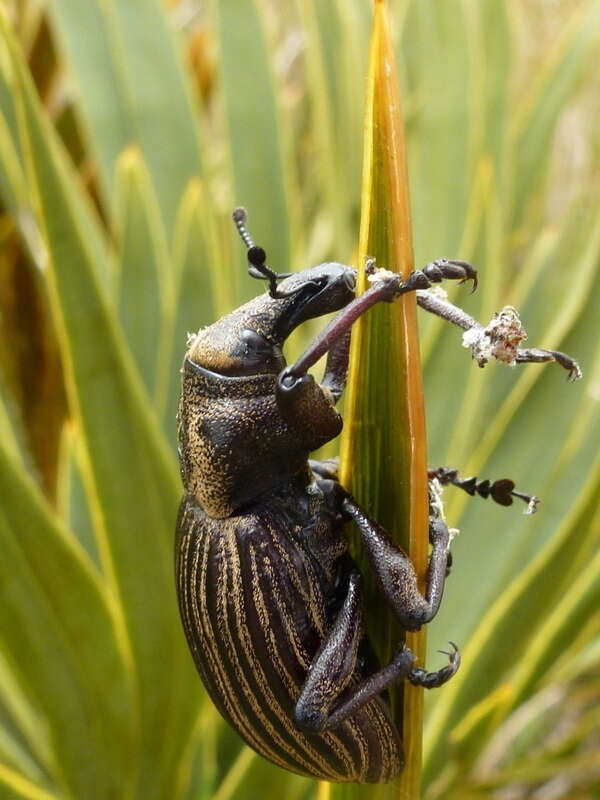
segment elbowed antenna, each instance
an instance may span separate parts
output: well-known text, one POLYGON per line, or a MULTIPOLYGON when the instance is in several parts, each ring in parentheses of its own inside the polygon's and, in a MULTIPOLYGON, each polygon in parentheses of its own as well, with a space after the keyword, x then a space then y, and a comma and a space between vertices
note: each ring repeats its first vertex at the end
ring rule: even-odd
POLYGON ((266 252, 262 247, 256 245, 246 226, 247 218, 247 211, 242 207, 237 207, 232 214, 232 218, 240 236, 247 248, 247 256, 249 265, 248 272, 253 278, 269 281, 269 293, 272 298, 279 299, 290 296, 300 290, 296 289, 291 292, 286 293, 278 291, 277 282, 289 277, 291 273, 277 273, 270 269, 266 264, 267 257, 266 252))
POLYGON ((278 292, 277 281, 289 277, 289 274, 277 274, 266 265, 267 256, 265 250, 255 244, 253 239, 246 226, 247 218, 247 212, 243 207, 237 207, 232 214, 232 218, 240 236, 248 250, 247 256, 249 264, 248 273, 254 278, 269 281, 269 293, 272 298, 278 299, 289 295, 278 292))

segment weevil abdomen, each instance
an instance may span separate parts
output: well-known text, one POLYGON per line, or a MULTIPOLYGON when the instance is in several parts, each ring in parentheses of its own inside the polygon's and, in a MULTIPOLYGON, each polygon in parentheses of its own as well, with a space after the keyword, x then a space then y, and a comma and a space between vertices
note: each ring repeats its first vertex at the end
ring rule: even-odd
MULTIPOLYGON (((391 780, 402 768, 401 741, 384 699, 375 698, 337 727, 323 733, 305 733, 294 723, 294 709, 311 663, 332 621, 330 602, 335 586, 326 584, 336 564, 318 563, 313 550, 303 547, 303 539, 316 533, 299 525, 282 528, 281 508, 257 505, 242 515, 216 521, 204 513, 190 498, 185 498, 180 509, 177 563, 180 605, 186 635, 199 671, 216 706, 252 748, 277 765, 301 774, 332 781, 377 782, 391 780)), ((344 565, 350 560, 342 555, 346 547, 340 534, 324 525, 321 533, 338 538, 337 547, 327 546, 327 553, 337 552, 337 564, 344 565)), ((350 691, 364 680, 359 660, 346 690, 350 691)), ((298 508, 297 499, 285 515, 289 522, 298 508)))

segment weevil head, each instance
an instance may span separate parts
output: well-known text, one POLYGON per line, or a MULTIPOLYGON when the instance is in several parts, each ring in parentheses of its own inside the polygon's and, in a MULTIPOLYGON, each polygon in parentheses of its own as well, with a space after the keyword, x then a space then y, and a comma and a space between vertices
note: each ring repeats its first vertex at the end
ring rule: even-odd
POLYGON ((223 376, 240 376, 278 374, 286 365, 282 350, 284 342, 297 326, 309 319, 319 317, 342 308, 353 298, 356 274, 352 268, 336 263, 327 263, 291 275, 278 285, 276 298, 265 292, 198 333, 191 341, 187 356, 195 364, 223 376))
POLYGON ((337 435, 343 423, 328 394, 308 375, 292 413, 285 413, 278 403, 276 391, 278 375, 286 364, 281 348, 292 330, 304 321, 341 309, 354 297, 355 270, 339 264, 325 264, 293 275, 278 283, 276 298, 266 292, 200 332, 191 340, 184 364, 179 416, 179 450, 183 482, 187 491, 208 514, 217 518, 227 517, 289 480, 306 472, 308 454, 337 435))

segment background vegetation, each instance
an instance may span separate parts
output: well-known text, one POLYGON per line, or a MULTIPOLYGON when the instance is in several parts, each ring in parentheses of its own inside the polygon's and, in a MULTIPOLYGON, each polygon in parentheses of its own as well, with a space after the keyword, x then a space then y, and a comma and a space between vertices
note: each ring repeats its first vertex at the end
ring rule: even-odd
MULTIPOLYGON (((174 442, 178 371, 188 330, 196 330, 258 290, 247 277, 228 214, 236 203, 248 206, 255 239, 264 244, 276 269, 298 268, 329 259, 351 262, 357 245, 364 80, 372 8, 369 0, 167 2, 156 0, 2 0, 0 16, 0 325, 0 796, 10 798, 316 798, 316 784, 273 768, 241 746, 204 697, 179 627, 172 576, 172 532, 179 491, 174 442)), ((428 798, 592 798, 598 790, 598 598, 600 348, 598 342, 600 232, 597 49, 600 42, 599 0, 430 1, 390 2, 406 119, 417 264, 442 255, 471 259, 480 269, 481 289, 460 302, 482 320, 507 302, 519 307, 533 343, 575 353, 586 371, 584 380, 571 387, 558 367, 478 370, 460 346, 460 335, 429 319, 421 322, 431 464, 455 464, 466 474, 509 476, 544 499, 536 518, 448 493, 450 521, 464 531, 453 546, 455 564, 442 610, 429 630, 430 656, 451 638, 463 648, 463 668, 451 685, 430 695, 424 746, 428 798)))

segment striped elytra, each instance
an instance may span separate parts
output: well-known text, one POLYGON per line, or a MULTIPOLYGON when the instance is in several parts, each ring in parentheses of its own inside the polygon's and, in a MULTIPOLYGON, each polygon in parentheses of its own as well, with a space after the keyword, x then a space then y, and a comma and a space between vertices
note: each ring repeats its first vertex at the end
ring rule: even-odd
MULTIPOLYGON (((251 512, 221 520, 209 518, 188 496, 182 502, 178 524, 177 573, 181 615, 188 642, 203 682, 220 713, 229 721, 250 747, 275 764, 300 774, 331 781, 379 782, 393 779, 403 767, 400 737, 384 700, 377 697, 333 730, 322 733, 304 733, 293 723, 293 711, 309 667, 335 614, 335 586, 344 583, 348 559, 342 534, 311 515, 309 530, 296 520, 303 498, 291 492, 288 496, 274 498, 272 504, 257 504, 251 512), (317 537, 323 537, 321 552, 328 554, 320 560, 312 544, 317 537)), ((348 689, 363 681, 363 661, 359 659, 348 689)))

